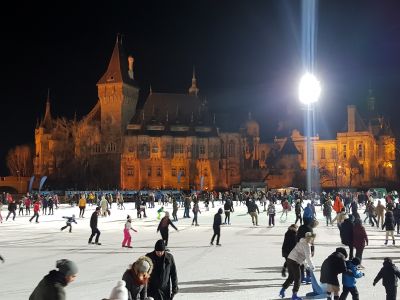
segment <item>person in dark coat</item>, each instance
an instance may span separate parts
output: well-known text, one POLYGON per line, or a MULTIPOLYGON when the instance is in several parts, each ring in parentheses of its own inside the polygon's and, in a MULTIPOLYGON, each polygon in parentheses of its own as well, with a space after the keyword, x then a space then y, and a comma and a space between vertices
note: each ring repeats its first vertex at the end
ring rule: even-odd
POLYGON ((397 234, 400 234, 400 204, 398 203, 397 203, 395 208, 393 210, 393 215, 395 223, 396 226, 397 224, 397 234))
POLYGON ((145 255, 152 260, 153 265, 153 269, 148 285, 148 296, 154 298, 154 300, 172 300, 173 298, 179 291, 177 273, 173 255, 165 251, 165 244, 163 240, 158 240, 155 245, 155 250, 145 255))
POLYGON ((169 217, 169 212, 165 212, 165 215, 161 220, 159 224, 157 229, 157 233, 160 231, 162 239, 164 240, 166 246, 168 245, 169 233, 169 225, 170 225, 177 231, 178 231, 177 227, 172 223, 169 217))
POLYGON ((355 221, 353 229, 353 245, 356 250, 356 252, 355 257, 359 258, 361 264, 362 260, 362 256, 365 246, 368 246, 368 237, 366 233, 365 229, 362 223, 361 219, 357 218, 355 221))
POLYGON ((100 213, 100 207, 96 207, 95 211, 92 214, 90 221, 90 225, 92 232, 88 242, 88 244, 92 244, 101 245, 101 243, 99 243, 99 237, 101 233, 97 227, 98 221, 98 216, 100 213), (95 242, 92 242, 92 240, 95 235, 96 235, 95 242))
POLYGON ((297 225, 295 224, 291 224, 288 228, 287 232, 285 233, 284 240, 282 247, 282 255, 285 259, 285 261, 282 270, 282 277, 286 277, 287 259, 288 256, 295 246, 296 246, 297 242, 297 235, 296 237, 297 231, 297 225))
POLYGON ((78 271, 77 265, 73 262, 66 259, 64 259, 57 261, 56 268, 57 266, 58 270, 53 270, 41 280, 35 289, 30 296, 28 300, 65 300, 66 298, 64 287, 73 282, 76 278, 78 271))
POLYGON ((328 299, 331 299, 331 294, 334 293, 335 300, 339 298, 340 284, 339 285, 338 275, 346 271, 346 264, 347 252, 345 248, 340 247, 325 259, 321 266, 321 272, 320 279, 321 283, 327 283, 327 289, 328 299))
POLYGON ((400 278, 400 273, 399 269, 395 266, 390 258, 386 257, 387 258, 384 258, 383 266, 375 278, 373 283, 374 287, 378 281, 379 283, 380 279, 383 279, 383 286, 385 287, 386 293, 386 300, 396 300, 397 294, 398 278, 400 278))
POLYGON ((349 218, 345 219, 340 228, 340 235, 342 244, 348 246, 350 251, 349 256, 350 261, 353 257, 353 229, 354 223, 353 225, 354 217, 351 215, 349 215, 349 218))
POLYGON ((233 205, 231 200, 229 199, 225 202, 224 207, 225 215, 225 219, 224 224, 226 224, 230 225, 230 213, 234 211, 233 209, 233 205))
POLYGON ((8 210, 9 212, 6 218, 6 222, 12 213, 13 215, 13 220, 15 220, 16 214, 17 205, 16 204, 14 200, 11 200, 8 204, 8 210))
POLYGON ((141 256, 131 265, 129 269, 127 269, 123 275, 122 280, 125 281, 128 292, 128 299, 133 300, 147 300, 148 295, 147 294, 148 286, 148 282, 152 272, 153 268, 153 263, 151 259, 147 256, 141 256))
POLYGON ((303 220, 301 214, 302 209, 303 209, 300 202, 300 199, 297 199, 295 205, 295 212, 296 218, 295 223, 296 225, 298 221, 300 221, 300 225, 304 224, 303 223, 303 220))
POLYGON ((210 244, 213 245, 213 243, 216 236, 217 238, 217 246, 221 246, 220 242, 219 244, 220 238, 220 229, 222 222, 222 217, 221 215, 223 211, 222 208, 219 208, 218 212, 214 215, 213 229, 214 233, 211 240, 210 244))
POLYGON ((395 245, 394 231, 395 227, 395 223, 392 211, 387 211, 385 215, 385 220, 382 226, 382 230, 386 228, 386 234, 385 245, 389 244, 388 243, 388 238, 391 234, 393 246, 394 245, 395 245))

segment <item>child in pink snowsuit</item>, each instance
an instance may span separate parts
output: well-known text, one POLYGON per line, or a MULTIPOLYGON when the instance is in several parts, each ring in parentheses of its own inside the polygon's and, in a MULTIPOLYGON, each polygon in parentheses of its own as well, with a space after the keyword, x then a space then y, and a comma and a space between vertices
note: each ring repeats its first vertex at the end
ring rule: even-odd
POLYGON ((137 232, 137 230, 133 229, 131 226, 131 218, 128 214, 127 218, 127 222, 125 223, 124 234, 124 238, 122 243, 122 247, 132 248, 131 243, 131 236, 129 230, 134 230, 132 231, 137 232))

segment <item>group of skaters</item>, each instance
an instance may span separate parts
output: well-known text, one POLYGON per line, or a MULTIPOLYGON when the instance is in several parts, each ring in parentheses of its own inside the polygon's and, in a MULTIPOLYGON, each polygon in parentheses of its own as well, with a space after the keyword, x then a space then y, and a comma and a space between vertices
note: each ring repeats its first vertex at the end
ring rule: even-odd
MULTIPOLYGON (((103 300, 172 300, 179 290, 178 285, 177 271, 173 255, 166 251, 166 246, 163 240, 158 240, 155 244, 153 251, 141 256, 130 265, 125 271, 121 271, 121 280, 117 280, 116 286, 112 288, 109 298, 103 298, 103 300)), ((31 294, 28 300, 66 300, 66 295, 65 287, 77 279, 78 267, 76 263, 68 259, 61 259, 56 262, 56 269, 50 271, 38 284, 31 294)))
MULTIPOLYGON (((281 276, 285 277, 288 270, 288 277, 282 285, 279 295, 284 298, 288 288, 293 282, 292 300, 300 300, 298 293, 301 283, 310 284, 314 276, 313 288, 314 292, 309 295, 319 295, 326 294, 327 299, 336 299, 345 300, 350 292, 353 299, 358 300, 359 296, 356 284, 357 279, 364 276, 362 262, 364 248, 368 245, 368 237, 363 224, 368 219, 362 220, 358 211, 359 205, 358 197, 353 197, 349 203, 344 203, 342 195, 336 194, 334 202, 328 196, 322 205, 323 213, 326 219, 326 225, 330 227, 336 220, 342 244, 348 247, 349 251, 343 247, 336 248, 334 252, 325 259, 321 266, 320 283, 315 279, 314 273, 315 267, 313 261, 315 253, 314 241, 316 237, 314 230, 318 223, 312 205, 308 204, 304 209, 302 219, 298 218, 299 210, 297 202, 295 207, 296 215, 296 222, 300 220, 300 227, 295 224, 290 225, 284 237, 282 248, 282 255, 285 260, 281 276), (342 292, 341 292, 338 276, 342 274, 342 292), (332 211, 336 212, 335 219, 331 215, 332 211), (325 285, 324 290, 320 284, 325 285)), ((375 226, 386 230, 385 245, 388 245, 388 236, 392 238, 393 245, 395 245, 394 230, 399 220, 396 216, 400 213, 399 203, 395 207, 393 199, 389 197, 385 199, 386 205, 383 205, 379 200, 376 208, 370 198, 364 204, 364 211, 369 217, 371 226, 375 226), (379 220, 372 221, 379 214, 379 220)), ((373 282, 374 287, 382 278, 386 293, 386 299, 392 300, 397 298, 397 282, 400 277, 400 272, 389 257, 385 257, 383 263, 383 267, 376 276, 373 282)))

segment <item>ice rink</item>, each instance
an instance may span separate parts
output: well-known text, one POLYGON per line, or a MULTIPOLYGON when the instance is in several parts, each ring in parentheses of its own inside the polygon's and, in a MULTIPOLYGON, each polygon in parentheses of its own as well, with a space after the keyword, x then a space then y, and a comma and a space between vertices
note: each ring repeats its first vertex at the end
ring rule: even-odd
MULTIPOLYGON (((67 299, 98 300, 108 297, 117 280, 121 279, 126 268, 140 256, 152 251, 155 243, 161 236, 155 232, 159 221, 156 218, 157 204, 155 209, 147 209, 147 219, 137 219, 132 203, 125 203, 126 210, 119 210, 114 203, 110 217, 99 217, 100 240, 102 246, 87 244, 91 231, 88 223, 95 206, 88 206, 83 219, 77 218, 78 225, 74 224, 72 233, 59 229, 66 224, 62 216, 80 215, 77 207, 62 206, 51 216, 40 215, 39 223, 29 223, 29 216, 17 216, 15 221, 5 221, 6 206, 2 207, 3 224, 0 224, 0 253, 7 261, 0 265, 1 282, 0 287, 0 300, 26 300, 37 284, 55 265, 56 260, 63 258, 71 259, 79 265, 78 279, 66 288, 67 299), (133 249, 122 248, 123 229, 127 214, 131 215, 133 219, 132 225, 139 233, 132 233, 133 249)), ((276 217, 277 222, 275 228, 268 228, 267 215, 260 206, 259 227, 253 227, 245 206, 234 206, 235 211, 231 217, 231 225, 223 225, 221 231, 221 241, 222 247, 210 246, 213 216, 222 204, 216 202, 215 208, 211 208, 207 213, 201 205, 202 212, 199 216, 199 227, 191 226, 192 219, 182 219, 183 209, 179 208, 178 215, 179 221, 175 223, 180 232, 170 229, 169 247, 177 265, 179 285, 179 292, 174 299, 279 299, 278 294, 284 280, 281 276, 282 263, 281 248, 284 233, 295 218, 293 209, 285 222, 279 221, 280 212, 276 217)), ((370 243, 365 249, 363 260, 366 276, 357 281, 361 299, 385 299, 385 291, 380 281, 374 288, 371 283, 382 265, 383 258, 389 256, 400 266, 398 246, 384 246, 385 232, 366 225, 370 243)), ((318 268, 324 259, 340 245, 339 231, 336 226, 326 227, 319 206, 317 208, 320 224, 315 230, 317 236, 315 241, 316 249, 314 260, 319 278, 318 268)), ((303 296, 312 290, 310 285, 301 285, 299 295, 303 296)), ((291 296, 291 287, 287 291, 287 297, 291 296)), ((172 213, 172 205, 165 208, 172 213)))

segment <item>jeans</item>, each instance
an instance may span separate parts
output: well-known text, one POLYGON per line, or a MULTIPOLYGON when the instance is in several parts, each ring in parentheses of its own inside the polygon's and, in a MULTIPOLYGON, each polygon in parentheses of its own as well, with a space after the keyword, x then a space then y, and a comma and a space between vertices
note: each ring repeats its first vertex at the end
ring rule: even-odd
POLYGON ((101 234, 99 230, 97 229, 99 228, 92 228, 92 233, 89 239, 89 243, 91 243, 94 236, 96 235, 95 242, 96 243, 98 243, 100 234, 101 234))

